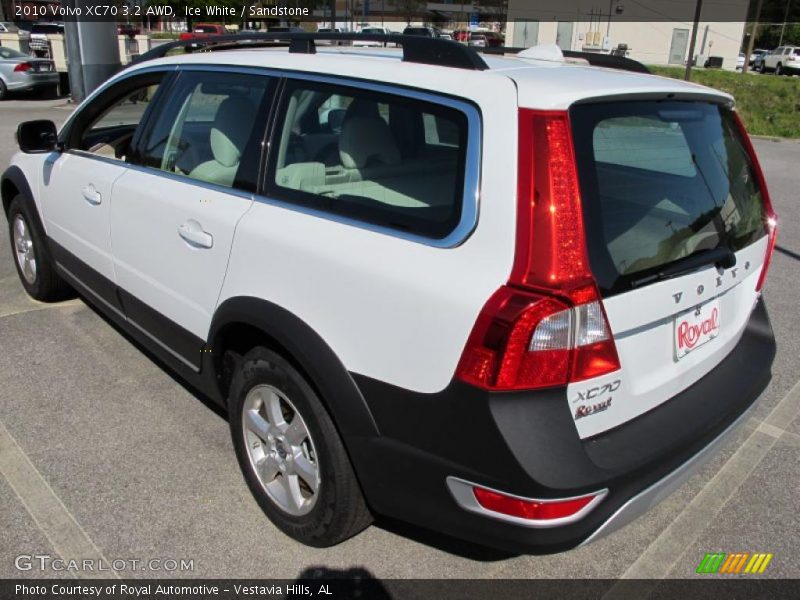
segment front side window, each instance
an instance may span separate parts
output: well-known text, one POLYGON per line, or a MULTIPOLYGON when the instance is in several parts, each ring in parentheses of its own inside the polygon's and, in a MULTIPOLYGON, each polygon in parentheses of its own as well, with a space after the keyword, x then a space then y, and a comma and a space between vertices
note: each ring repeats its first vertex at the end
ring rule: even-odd
POLYGON ((279 198, 386 227, 440 240, 452 232, 460 220, 463 202, 468 125, 466 115, 457 109, 431 102, 344 86, 300 81, 289 83, 278 122, 276 147, 273 151, 268 179, 269 191, 279 198))
POLYGON ((181 75, 165 106, 161 109, 143 145, 142 161, 145 166, 226 187, 254 190, 261 141, 265 125, 262 108, 270 81, 269 77, 235 73, 203 72, 186 72, 181 75))
POLYGON ((133 138, 160 86, 161 75, 154 74, 137 83, 137 80, 120 82, 103 93, 90 105, 86 107, 78 117, 68 146, 97 156, 124 161, 128 160, 132 151, 133 138))

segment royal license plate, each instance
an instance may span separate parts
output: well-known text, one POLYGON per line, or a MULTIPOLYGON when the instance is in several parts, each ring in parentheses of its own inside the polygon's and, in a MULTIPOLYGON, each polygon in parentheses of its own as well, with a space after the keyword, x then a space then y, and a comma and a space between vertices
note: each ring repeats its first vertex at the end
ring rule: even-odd
POLYGON ((674 323, 674 343, 676 359, 680 359, 690 352, 707 343, 719 335, 720 329, 720 306, 719 299, 715 299, 676 316, 674 323))

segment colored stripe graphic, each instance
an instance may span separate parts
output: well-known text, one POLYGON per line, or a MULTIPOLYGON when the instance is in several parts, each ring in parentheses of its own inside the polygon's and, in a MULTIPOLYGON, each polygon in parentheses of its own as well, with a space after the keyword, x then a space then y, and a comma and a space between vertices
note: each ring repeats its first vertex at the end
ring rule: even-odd
POLYGON ((745 569, 744 573, 763 573, 773 556, 771 553, 757 553, 753 554, 752 558, 745 569))
POLYGON ((697 568, 696 572, 700 574, 712 574, 716 573, 725 574, 741 574, 744 567, 744 573, 749 574, 758 574, 763 573, 773 557, 773 553, 755 553, 743 552, 727 554, 723 552, 706 553, 700 564, 697 568))
POLYGON ((720 552, 718 553, 707 553, 701 563, 698 567, 696 573, 716 573, 726 556, 725 553, 720 552))
POLYGON ((738 573, 749 556, 749 553, 732 553, 734 554, 729 554, 727 559, 720 570, 720 573, 738 573))

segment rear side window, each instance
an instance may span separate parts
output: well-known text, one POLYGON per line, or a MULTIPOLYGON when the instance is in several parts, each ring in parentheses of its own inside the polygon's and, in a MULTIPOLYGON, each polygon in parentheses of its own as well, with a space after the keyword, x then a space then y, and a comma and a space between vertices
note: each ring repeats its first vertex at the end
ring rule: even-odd
POLYGON ((417 235, 440 239, 451 233, 460 221, 464 196, 465 165, 468 134, 467 116, 460 110, 430 102, 343 86, 300 81, 289 83, 278 122, 276 147, 272 154, 267 186, 270 193, 281 199, 417 235))
POLYGON ((732 113, 727 108, 700 102, 653 102, 649 101, 580 105, 571 109, 571 115, 591 265, 601 290, 606 295, 627 291, 668 264, 696 253, 722 246, 738 251, 766 234, 763 203, 752 163, 744 147, 732 113))

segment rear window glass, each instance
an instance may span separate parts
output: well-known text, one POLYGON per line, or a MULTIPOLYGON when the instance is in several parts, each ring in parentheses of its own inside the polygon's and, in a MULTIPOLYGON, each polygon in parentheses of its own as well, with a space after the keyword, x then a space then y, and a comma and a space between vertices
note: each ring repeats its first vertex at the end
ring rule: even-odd
POLYGON ((624 102, 575 106, 571 114, 591 264, 604 296, 625 291, 669 264, 699 252, 725 246, 736 252, 766 234, 762 197, 752 163, 744 147, 732 113, 726 108, 698 102, 624 102))
POLYGON ((272 155, 270 178, 274 194, 280 198, 398 230, 433 238, 443 238, 452 232, 460 220, 463 202, 467 140, 467 116, 459 110, 438 104, 400 96, 312 82, 292 82, 289 86, 281 113, 278 148, 272 155))

